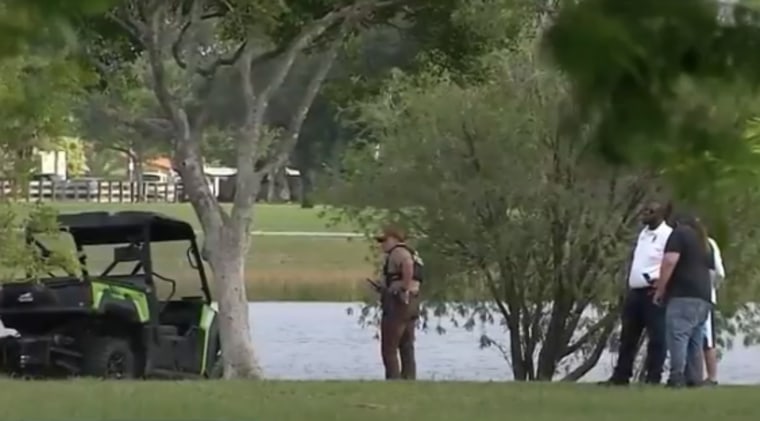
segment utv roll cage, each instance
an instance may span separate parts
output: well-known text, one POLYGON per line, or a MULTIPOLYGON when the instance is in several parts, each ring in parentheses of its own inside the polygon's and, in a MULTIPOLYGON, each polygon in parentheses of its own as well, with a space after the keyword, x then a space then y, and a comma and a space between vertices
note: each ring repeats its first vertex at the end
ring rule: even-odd
MULTIPOLYGON (((72 214, 64 214, 57 216, 61 231, 70 234, 75 246, 83 279, 91 278, 87 264, 87 257, 84 251, 84 246, 94 246, 128 244, 114 249, 114 259, 97 277, 107 277, 119 263, 136 262, 130 275, 135 277, 142 269, 147 286, 155 287, 154 277, 171 284, 172 290, 170 297, 176 292, 176 281, 156 273, 153 269, 151 250, 151 243, 179 241, 190 241, 186 254, 188 262, 192 268, 197 270, 200 276, 201 287, 206 303, 211 304, 211 296, 207 278, 193 227, 189 223, 157 213, 141 211, 124 211, 115 213, 103 212, 87 212, 72 214)), ((41 250, 43 257, 50 256, 51 251, 35 237, 33 232, 27 231, 27 241, 34 244, 41 250)))

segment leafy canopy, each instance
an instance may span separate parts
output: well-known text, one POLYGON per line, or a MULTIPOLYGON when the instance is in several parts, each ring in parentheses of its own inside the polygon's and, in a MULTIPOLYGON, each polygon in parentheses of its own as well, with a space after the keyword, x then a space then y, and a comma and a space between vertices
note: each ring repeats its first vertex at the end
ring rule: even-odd
POLYGON ((669 169, 678 195, 692 196, 694 181, 715 180, 718 173, 729 167, 757 168, 760 162, 744 136, 742 120, 738 117, 733 125, 717 124, 718 104, 705 96, 726 89, 734 89, 734 93, 753 95, 760 80, 760 58, 752 53, 760 43, 760 31, 755 10, 744 6, 726 7, 714 1, 644 0, 633 2, 610 0, 585 0, 577 2, 565 2, 544 40, 544 46, 550 57, 569 77, 573 84, 578 102, 586 113, 600 113, 603 121, 596 133, 596 150, 606 161, 621 165, 646 165, 661 169, 669 169))

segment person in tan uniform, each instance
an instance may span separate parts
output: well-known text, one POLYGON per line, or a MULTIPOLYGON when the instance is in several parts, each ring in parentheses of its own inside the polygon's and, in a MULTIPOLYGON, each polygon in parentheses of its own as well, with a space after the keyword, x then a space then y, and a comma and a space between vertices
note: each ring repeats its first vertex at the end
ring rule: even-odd
POLYGON ((415 343, 415 330, 420 308, 420 289, 423 263, 416 251, 407 245, 405 232, 398 227, 388 226, 376 238, 386 256, 383 268, 383 282, 376 285, 381 295, 382 314, 381 323, 381 350, 386 379, 401 379, 412 380, 416 379, 415 343))

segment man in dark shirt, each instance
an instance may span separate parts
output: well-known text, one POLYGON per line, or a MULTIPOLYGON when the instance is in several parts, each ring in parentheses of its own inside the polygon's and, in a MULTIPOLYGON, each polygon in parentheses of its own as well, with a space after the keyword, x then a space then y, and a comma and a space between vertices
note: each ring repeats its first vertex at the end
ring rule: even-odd
POLYGON ((697 218, 690 215, 684 215, 677 219, 677 224, 667 241, 659 278, 656 282, 655 302, 666 307, 666 342, 670 357, 670 376, 667 386, 676 387, 700 385, 703 381, 702 364, 702 325, 707 319, 711 306, 711 285, 710 270, 712 266, 710 250, 706 232, 697 218))

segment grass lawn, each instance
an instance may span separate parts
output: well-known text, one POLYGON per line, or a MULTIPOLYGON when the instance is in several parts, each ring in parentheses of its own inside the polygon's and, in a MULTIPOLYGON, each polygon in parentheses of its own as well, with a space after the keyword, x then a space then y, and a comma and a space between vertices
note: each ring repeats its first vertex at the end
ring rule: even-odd
MULTIPOLYGON (((346 224, 339 224, 335 226, 330 226, 329 216, 321 217, 322 208, 304 209, 297 205, 285 204, 257 204, 254 209, 254 230, 261 231, 272 231, 351 232, 357 228, 346 224)), ((151 203, 135 204, 71 202, 50 202, 60 213, 71 213, 89 211, 107 211, 114 212, 126 210, 147 210, 161 213, 190 222, 195 226, 199 226, 194 210, 189 203, 151 203)), ((224 204, 224 208, 230 208, 229 204, 224 204)))
POLYGON ((31 382, 7 380, 0 382, 0 420, 182 420, 321 421, 382 421, 395 420, 436 421, 496 421, 629 421, 718 420, 725 421, 756 420, 758 415, 757 400, 760 387, 722 387, 711 389, 673 391, 657 388, 607 389, 592 385, 491 383, 373 382, 212 382, 105 382, 101 381, 31 382))
MULTIPOLYGON (((371 245, 361 238, 297 236, 257 236, 253 237, 252 246, 247 257, 246 285, 250 300, 265 301, 281 300, 294 301, 349 301, 362 300, 369 292, 363 279, 373 274, 377 265, 369 261, 374 257, 371 245)), ((280 205, 258 204, 255 209, 254 230, 261 231, 353 232, 355 228, 345 225, 329 226, 329 220, 320 216, 321 208, 303 209, 295 205, 280 205)), ((178 295, 192 295, 197 293, 197 277, 186 261, 186 243, 172 244, 157 244, 154 249, 155 271, 164 276, 178 280, 178 295)), ((197 219, 190 204, 168 204, 162 203, 140 204, 109 204, 74 202, 57 202, 52 204, 61 214, 87 211, 98 211, 149 210, 159 212, 188 221, 198 227, 197 219)), ((98 273, 97 269, 104 269, 112 260, 112 250, 102 247, 87 250, 91 272, 98 273)))

